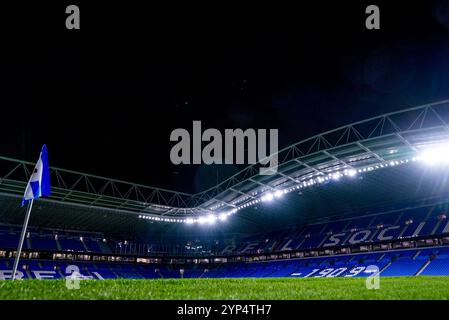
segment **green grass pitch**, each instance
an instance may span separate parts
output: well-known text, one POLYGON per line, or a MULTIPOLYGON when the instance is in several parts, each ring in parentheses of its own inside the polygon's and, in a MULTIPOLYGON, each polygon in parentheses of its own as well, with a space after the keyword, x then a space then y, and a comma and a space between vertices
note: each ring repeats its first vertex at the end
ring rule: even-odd
POLYGON ((305 279, 279 278, 250 278, 228 279, 169 279, 147 280, 85 280, 80 282, 80 290, 67 290, 65 280, 38 280, 0 281, 0 299, 116 299, 291 299, 297 300, 310 299, 449 299, 449 277, 380 277, 380 288, 376 290, 368 290, 365 285, 365 278, 309 278, 305 279))

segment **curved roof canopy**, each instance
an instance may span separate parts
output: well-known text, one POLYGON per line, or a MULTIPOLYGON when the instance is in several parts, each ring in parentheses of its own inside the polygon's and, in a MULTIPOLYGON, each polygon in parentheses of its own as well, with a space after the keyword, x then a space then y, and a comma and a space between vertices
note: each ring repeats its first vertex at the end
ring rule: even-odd
MULTIPOLYGON (((449 100, 446 100, 389 113, 340 127, 314 136, 296 143, 283 149, 278 152, 278 170, 271 175, 260 175, 258 165, 251 165, 212 188, 195 194, 191 194, 153 187, 52 167, 51 171, 52 183, 52 197, 40 200, 60 204, 67 204, 92 209, 112 210, 124 214, 132 214, 144 219, 172 222, 195 222, 205 217, 212 217, 217 220, 220 215, 231 215, 241 209, 253 206, 264 200, 299 189, 311 188, 322 183, 389 167, 403 165, 419 159, 419 153, 428 146, 449 142, 449 100)), ((0 156, 0 194, 17 197, 22 196, 34 163, 0 156)))

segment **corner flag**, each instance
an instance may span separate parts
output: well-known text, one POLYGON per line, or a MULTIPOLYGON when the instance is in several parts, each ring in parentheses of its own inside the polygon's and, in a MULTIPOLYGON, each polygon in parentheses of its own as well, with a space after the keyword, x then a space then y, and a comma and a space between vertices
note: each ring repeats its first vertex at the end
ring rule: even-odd
POLYGON ((17 274, 17 270, 21 254, 30 215, 34 200, 42 196, 46 196, 50 195, 50 175, 48 161, 48 157, 46 145, 43 145, 39 158, 32 173, 25 190, 24 196, 22 200, 22 206, 28 203, 24 221, 14 262, 12 276, 12 280, 15 280, 17 274))
POLYGON ((36 199, 42 196, 46 196, 50 195, 50 174, 49 170, 47 149, 46 145, 43 145, 40 155, 32 174, 26 188, 22 202, 22 207, 31 200, 36 199))

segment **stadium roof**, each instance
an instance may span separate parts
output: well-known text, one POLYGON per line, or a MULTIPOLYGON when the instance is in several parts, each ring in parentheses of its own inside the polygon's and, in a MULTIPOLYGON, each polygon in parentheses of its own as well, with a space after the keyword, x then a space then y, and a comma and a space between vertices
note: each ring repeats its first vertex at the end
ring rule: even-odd
MULTIPOLYGON (((259 168, 256 164, 249 166, 214 187, 195 194, 174 191, 52 167, 52 196, 41 201, 60 205, 68 204, 90 210, 98 209, 117 212, 121 215, 173 222, 187 222, 212 214, 217 215, 225 213, 230 214, 258 203, 268 194, 272 195, 279 191, 287 192, 299 189, 313 187, 332 178, 404 164, 415 157, 423 146, 449 141, 449 100, 445 100, 381 115, 334 129, 300 141, 279 151, 278 155, 279 167, 273 175, 259 175, 259 168)), ((0 156, 0 194, 9 197, 21 197, 34 163, 0 156)))

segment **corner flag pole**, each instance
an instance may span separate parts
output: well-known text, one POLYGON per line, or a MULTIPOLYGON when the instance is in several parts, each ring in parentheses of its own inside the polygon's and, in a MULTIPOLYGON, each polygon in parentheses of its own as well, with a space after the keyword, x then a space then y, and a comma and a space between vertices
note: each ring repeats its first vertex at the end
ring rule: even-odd
POLYGON ((12 280, 16 280, 16 275, 19 262, 25 237, 30 215, 34 200, 44 196, 48 196, 51 194, 50 179, 50 173, 49 169, 47 148, 45 144, 42 147, 40 155, 38 160, 31 175, 25 190, 21 205, 23 207, 27 203, 28 205, 17 250, 13 268, 12 280))
POLYGON ((13 268, 12 279, 13 280, 15 280, 18 266, 24 241, 26 234, 27 227, 31 211, 33 205, 34 199, 31 199, 28 204, 24 222, 21 233, 19 244, 17 250, 13 268))

